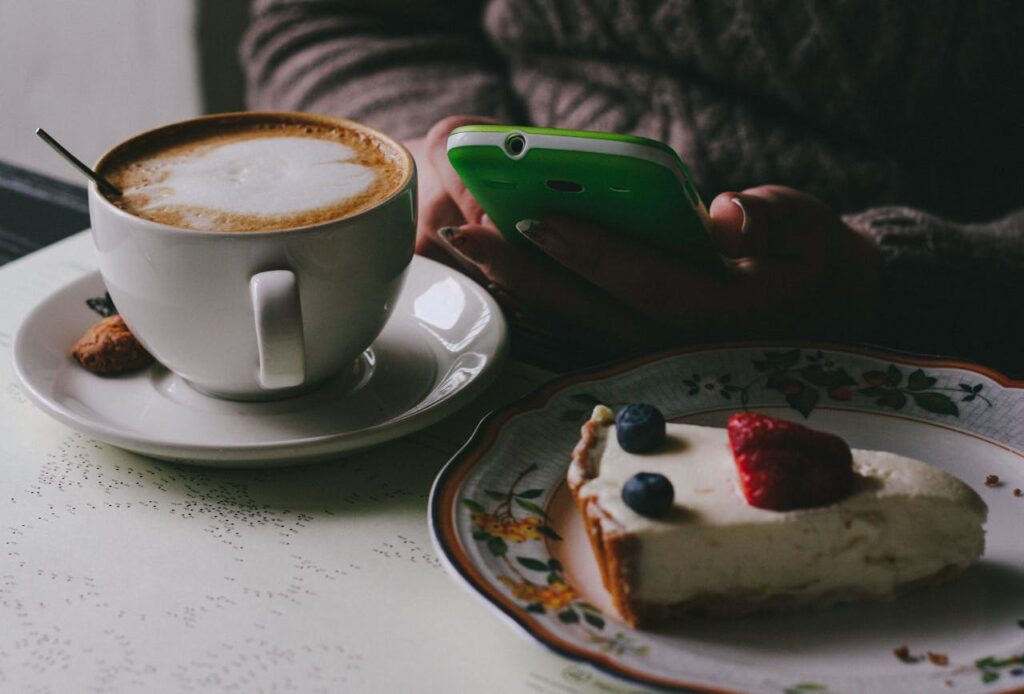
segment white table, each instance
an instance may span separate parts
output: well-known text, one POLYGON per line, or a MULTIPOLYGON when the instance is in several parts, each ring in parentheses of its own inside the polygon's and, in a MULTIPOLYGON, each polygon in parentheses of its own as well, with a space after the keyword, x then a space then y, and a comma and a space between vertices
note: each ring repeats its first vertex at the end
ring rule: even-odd
POLYGON ((166 691, 323 692, 628 692, 637 688, 554 654, 518 635, 446 573, 434 552, 427 525, 427 496, 435 475, 488 409, 517 397, 547 378, 547 373, 512 362, 483 397, 452 418, 410 437, 329 463, 277 470, 235 471, 194 468, 150 459, 97 442, 50 419, 25 399, 14 379, 10 351, 13 335, 25 314, 48 293, 96 268, 90 237, 85 232, 0 268, 0 532, 0 692, 162 692, 166 691))

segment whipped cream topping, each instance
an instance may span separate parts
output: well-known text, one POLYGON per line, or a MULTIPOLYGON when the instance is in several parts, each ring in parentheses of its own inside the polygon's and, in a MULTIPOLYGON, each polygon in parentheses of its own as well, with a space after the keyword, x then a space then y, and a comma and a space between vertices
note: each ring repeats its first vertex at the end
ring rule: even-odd
POLYGON ((749 506, 743 495, 725 429, 668 423, 666 443, 654 453, 636 455, 621 450, 604 407, 597 409, 592 419, 603 422, 600 438, 590 453, 594 476, 579 489, 583 497, 595 497, 604 515, 600 522, 605 535, 628 534, 641 539, 635 598, 671 604, 699 594, 789 594, 797 601, 819 601, 830 594, 852 592, 880 596, 892 593, 896 586, 935 574, 948 566, 962 568, 981 555, 984 545, 983 523, 988 511, 979 496, 959 479, 921 461, 885 452, 853 449, 853 465, 859 480, 852 495, 826 507, 779 512, 749 506), (624 481, 638 472, 662 473, 672 482, 675 492, 674 510, 666 518, 652 519, 633 512, 620 498, 624 481))

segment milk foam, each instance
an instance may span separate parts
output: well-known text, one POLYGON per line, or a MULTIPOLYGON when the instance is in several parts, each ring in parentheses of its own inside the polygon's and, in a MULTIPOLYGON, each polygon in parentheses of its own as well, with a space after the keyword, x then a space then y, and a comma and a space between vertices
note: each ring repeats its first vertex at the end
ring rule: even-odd
POLYGON ((373 168, 350 162, 357 154, 352 148, 338 142, 316 138, 283 136, 259 138, 226 143, 186 156, 145 162, 160 182, 128 188, 125 195, 145 194, 147 202, 140 210, 168 207, 199 208, 233 214, 260 217, 275 217, 293 215, 338 204, 367 191, 375 181, 377 173, 373 168))

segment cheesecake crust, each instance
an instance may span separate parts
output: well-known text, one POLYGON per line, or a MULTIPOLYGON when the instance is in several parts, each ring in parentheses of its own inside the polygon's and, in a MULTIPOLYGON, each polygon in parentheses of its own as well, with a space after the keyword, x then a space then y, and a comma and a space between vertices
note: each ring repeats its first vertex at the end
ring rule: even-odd
POLYGON ((597 476, 596 461, 593 453, 613 421, 609 411, 587 420, 581 427, 581 439, 573 450, 568 477, 568 485, 583 519, 593 552, 600 570, 603 585, 610 595, 621 618, 632 626, 638 626, 651 611, 633 599, 631 593, 635 582, 639 542, 637 538, 626 534, 605 531, 606 526, 612 526, 614 522, 609 515, 602 510, 596 499, 581 495, 580 490, 587 481, 597 476))

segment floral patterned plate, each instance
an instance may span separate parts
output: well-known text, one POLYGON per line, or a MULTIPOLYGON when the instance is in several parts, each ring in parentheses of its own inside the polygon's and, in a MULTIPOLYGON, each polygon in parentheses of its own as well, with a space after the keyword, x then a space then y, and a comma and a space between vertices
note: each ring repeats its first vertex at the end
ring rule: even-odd
POLYGON ((779 694, 861 692, 1024 692, 1024 483, 1024 384, 978 366, 846 347, 728 345, 661 354, 556 380, 518 403, 489 415, 437 478, 431 496, 430 517, 435 544, 449 569, 497 612, 534 639, 557 652, 638 683, 702 692, 773 692, 779 694), (652 402, 674 420, 721 426, 732 412, 748 408, 800 421, 841 435, 854 447, 888 450, 926 460, 955 474, 978 491, 989 506, 986 553, 957 581, 882 603, 845 606, 821 612, 758 616, 729 620, 697 620, 670 631, 639 631, 619 622, 600 583, 584 532, 562 479, 581 424, 597 401, 614 406, 637 400, 652 402))

